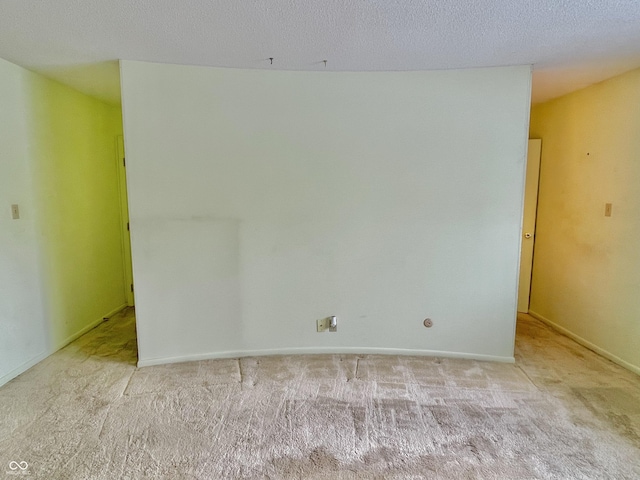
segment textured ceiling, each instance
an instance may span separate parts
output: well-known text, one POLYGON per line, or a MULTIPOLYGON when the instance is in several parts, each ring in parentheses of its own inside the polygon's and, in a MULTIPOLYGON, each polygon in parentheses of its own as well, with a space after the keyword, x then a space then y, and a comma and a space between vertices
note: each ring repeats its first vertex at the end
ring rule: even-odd
POLYGON ((534 101, 546 100, 640 66, 640 0, 190 0, 0 0, 0 57, 44 74, 92 95, 114 102, 119 102, 118 59, 230 67, 303 70, 371 71, 444 69, 529 64, 534 64, 534 101))

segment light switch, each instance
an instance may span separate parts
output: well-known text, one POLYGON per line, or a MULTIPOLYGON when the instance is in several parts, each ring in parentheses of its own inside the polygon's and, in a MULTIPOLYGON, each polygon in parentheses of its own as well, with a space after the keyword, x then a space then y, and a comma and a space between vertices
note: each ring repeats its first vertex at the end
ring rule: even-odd
POLYGON ((605 216, 610 217, 611 217, 612 211, 612 204, 610 203, 606 203, 605 206, 605 216))
POLYGON ((12 204, 11 207, 12 219, 19 219, 20 217, 19 208, 18 204, 12 204))

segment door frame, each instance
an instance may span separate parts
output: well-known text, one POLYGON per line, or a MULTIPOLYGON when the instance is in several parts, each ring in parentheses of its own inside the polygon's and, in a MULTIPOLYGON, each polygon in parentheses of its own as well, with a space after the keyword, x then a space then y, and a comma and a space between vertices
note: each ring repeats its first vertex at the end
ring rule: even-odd
POLYGON ((127 305, 131 307, 135 305, 134 286, 132 263, 130 232, 130 226, 126 177, 126 160, 125 156, 123 135, 117 135, 115 140, 116 144, 116 166, 118 174, 118 183, 120 207, 121 231, 121 239, 123 255, 124 288, 127 305))

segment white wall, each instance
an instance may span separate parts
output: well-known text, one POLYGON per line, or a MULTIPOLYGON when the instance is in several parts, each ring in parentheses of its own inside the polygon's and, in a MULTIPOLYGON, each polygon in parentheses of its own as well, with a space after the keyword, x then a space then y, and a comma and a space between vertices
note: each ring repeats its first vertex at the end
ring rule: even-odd
POLYGON ((530 88, 530 67, 434 72, 356 73, 252 71, 125 62, 121 63, 140 365, 209 357, 278 352, 370 352, 433 353, 510 361, 513 356, 516 289, 530 88), (315 320, 332 314, 339 317, 338 333, 315 333, 315 320), (433 318, 435 326, 426 330, 421 323, 426 316, 433 318))
POLYGON ((126 305, 122 252, 119 196, 116 163, 116 135, 122 132, 120 110, 0 59, 0 386, 126 305), (19 204, 21 216, 19 220, 11 220, 10 204, 19 204))
POLYGON ((42 305, 42 293, 40 288, 37 231, 35 212, 35 197, 28 153, 26 112, 24 108, 24 69, 0 59, 0 95, 2 99, 0 110, 0 385, 42 358, 46 349, 46 327, 42 305), (13 221, 10 209, 12 204, 18 204, 21 218, 13 221))
POLYGON ((555 326, 575 339, 622 365, 640 374, 640 84, 640 68, 633 71, 533 108, 531 122, 531 135, 542 139, 542 157, 537 229, 530 308, 532 314, 555 326), (612 203, 612 216, 605 217, 605 203, 612 203))

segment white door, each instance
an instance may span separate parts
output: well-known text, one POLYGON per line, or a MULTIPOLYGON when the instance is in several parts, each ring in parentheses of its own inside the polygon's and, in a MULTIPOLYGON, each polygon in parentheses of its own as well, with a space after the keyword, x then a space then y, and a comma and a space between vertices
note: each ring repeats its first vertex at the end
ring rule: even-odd
POLYGON ((528 313, 531 281, 533 256, 535 233, 538 192, 541 149, 541 139, 530 139, 528 143, 528 151, 526 171, 523 223, 519 281, 518 302, 517 308, 518 312, 528 313))

